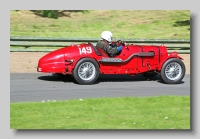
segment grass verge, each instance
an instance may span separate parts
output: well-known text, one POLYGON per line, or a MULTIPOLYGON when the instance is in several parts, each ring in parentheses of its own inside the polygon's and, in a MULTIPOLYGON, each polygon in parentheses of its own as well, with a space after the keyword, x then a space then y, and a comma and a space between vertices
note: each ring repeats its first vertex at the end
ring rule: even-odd
POLYGON ((82 11, 65 11, 65 16, 61 16, 57 19, 44 18, 31 11, 25 10, 18 10, 20 11, 10 10, 10 36, 31 36, 54 37, 79 38, 99 38, 102 31, 105 30, 109 30, 113 33, 114 37, 121 38, 153 38, 160 39, 165 38, 174 39, 179 38, 190 39, 190 10, 88 10, 86 13, 82 11))
POLYGON ((135 98, 131 97, 115 98, 107 98, 87 99, 83 99, 63 101, 59 101, 53 102, 54 101, 38 102, 16 103, 10 103, 10 128, 13 129, 190 129, 190 96, 160 96, 158 97, 143 97, 135 98))

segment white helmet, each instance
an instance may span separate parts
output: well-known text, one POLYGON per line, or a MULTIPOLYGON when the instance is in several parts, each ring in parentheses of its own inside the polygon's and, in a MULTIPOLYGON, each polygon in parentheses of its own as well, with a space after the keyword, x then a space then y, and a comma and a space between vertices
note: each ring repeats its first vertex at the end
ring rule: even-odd
POLYGON ((112 33, 109 31, 103 31, 101 35, 101 38, 107 40, 109 42, 113 41, 112 40, 112 33))

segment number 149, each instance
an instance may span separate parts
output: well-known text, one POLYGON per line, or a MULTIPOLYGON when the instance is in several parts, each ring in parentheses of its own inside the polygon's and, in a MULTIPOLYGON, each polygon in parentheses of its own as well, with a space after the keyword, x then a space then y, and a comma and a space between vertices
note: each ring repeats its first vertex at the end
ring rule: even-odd
POLYGON ((79 50, 80 54, 85 53, 83 54, 92 53, 91 47, 81 47, 83 48, 79 48, 79 50))

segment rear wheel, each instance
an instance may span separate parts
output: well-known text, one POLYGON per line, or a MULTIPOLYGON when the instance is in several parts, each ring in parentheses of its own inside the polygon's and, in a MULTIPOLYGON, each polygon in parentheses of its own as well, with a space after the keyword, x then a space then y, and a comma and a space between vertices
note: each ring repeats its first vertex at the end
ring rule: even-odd
POLYGON ((75 67, 73 71, 73 75, 76 81, 81 84, 90 84, 94 83, 97 79, 99 75, 99 67, 96 61, 92 59, 88 58, 84 58, 79 61, 78 62, 75 67))
POLYGON ((183 78, 185 75, 185 66, 183 62, 179 59, 175 58, 170 58, 172 59, 169 59, 164 63, 162 68, 161 71, 161 76, 164 82, 168 83, 169 84, 175 84, 180 83, 183 78))

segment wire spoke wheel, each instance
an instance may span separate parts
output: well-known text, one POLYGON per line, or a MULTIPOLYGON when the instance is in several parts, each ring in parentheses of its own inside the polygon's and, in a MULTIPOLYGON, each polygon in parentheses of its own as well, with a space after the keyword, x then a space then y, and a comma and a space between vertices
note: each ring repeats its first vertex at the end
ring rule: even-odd
POLYGON ((88 58, 84 58, 80 60, 79 60, 76 65, 73 71, 73 75, 76 81, 81 84, 90 84, 94 83, 97 79, 99 75, 99 66, 95 60, 88 58))
POLYGON ((180 83, 180 82, 183 78, 185 75, 185 66, 184 64, 180 59, 176 58, 171 58, 167 60, 163 65, 161 71, 161 76, 163 80, 163 81, 169 84, 175 84, 180 83))
POLYGON ((182 71, 180 64, 176 63, 178 62, 172 62, 174 63, 169 63, 166 68, 165 71, 166 77, 171 80, 175 80, 179 78, 180 78, 182 71))
POLYGON ((85 62, 81 64, 78 69, 78 73, 79 77, 83 80, 92 80, 90 79, 94 78, 95 74, 95 66, 90 62, 85 62))

